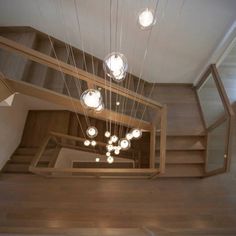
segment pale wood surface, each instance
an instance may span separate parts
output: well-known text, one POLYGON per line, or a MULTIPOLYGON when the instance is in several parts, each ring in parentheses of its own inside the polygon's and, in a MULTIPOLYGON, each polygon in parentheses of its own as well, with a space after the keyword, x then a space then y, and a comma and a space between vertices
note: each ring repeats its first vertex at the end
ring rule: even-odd
POLYGON ((236 233, 236 190, 234 187, 236 183, 235 170, 230 174, 224 174, 219 176, 203 179, 159 179, 151 181, 141 180, 121 180, 55 179, 45 179, 37 176, 17 175, 2 175, 0 181, 1 194, 0 195, 0 226, 14 229, 14 227, 27 227, 52 228, 55 230, 61 228, 91 228, 95 227, 104 228, 146 228, 157 234, 160 232, 173 233, 172 234, 184 232, 188 235, 194 235, 193 232, 201 232, 201 235, 221 235, 225 236, 227 232, 236 233), (211 234, 207 234, 207 232, 215 232, 211 234))

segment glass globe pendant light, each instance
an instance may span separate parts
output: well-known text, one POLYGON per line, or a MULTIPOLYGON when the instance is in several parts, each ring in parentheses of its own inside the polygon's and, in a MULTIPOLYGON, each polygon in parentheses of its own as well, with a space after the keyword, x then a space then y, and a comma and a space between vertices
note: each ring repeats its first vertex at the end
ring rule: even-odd
POLYGON ((112 156, 110 156, 107 158, 107 162, 110 164, 113 163, 114 159, 112 156))
POLYGON ((95 111, 96 112, 98 113, 103 111, 104 109, 104 103, 103 102, 99 105, 100 106, 96 108, 95 111))
POLYGON ((87 128, 86 133, 89 138, 93 138, 97 136, 98 132, 97 128, 93 126, 91 126, 87 128))
POLYGON ((116 147, 114 151, 115 154, 118 155, 120 154, 120 149, 116 147))
POLYGON ((130 141, 125 138, 123 138, 119 140, 119 146, 120 146, 122 150, 126 150, 130 148, 130 141))
POLYGON ((116 135, 112 135, 110 139, 110 140, 114 143, 118 141, 118 137, 116 135))
POLYGON ((99 107, 102 103, 102 98, 101 94, 99 90, 91 89, 87 89, 89 90, 84 91, 81 96, 80 99, 83 106, 88 109, 98 109, 99 107))
POLYGON ((105 135, 105 137, 109 138, 111 134, 109 131, 106 131, 104 135, 105 135))
POLYGON ((111 144, 107 145, 106 144, 106 148, 108 152, 111 152, 113 149, 113 145, 109 145, 111 144))
POLYGON ((131 133, 127 133, 126 135, 126 139, 131 140, 133 139, 133 134, 131 133))
POLYGON ((153 10, 147 8, 143 10, 142 10, 139 15, 138 17, 138 21, 140 28, 144 30, 146 29, 150 29, 156 22, 155 17, 154 19, 154 14, 153 10))
POLYGON ((90 145, 90 141, 89 140, 85 140, 84 143, 85 146, 89 146, 90 145))
POLYGON ((91 143, 91 145, 95 147, 97 144, 98 143, 94 140, 92 140, 91 143))
POLYGON ((131 130, 132 136, 133 134, 133 138, 137 139, 141 137, 142 135, 142 131, 139 129, 135 128, 131 130))
POLYGON ((125 77, 128 69, 128 65, 126 57, 122 54, 118 52, 114 52, 110 54, 104 59, 103 67, 106 74, 115 81, 117 82, 121 82, 125 77))

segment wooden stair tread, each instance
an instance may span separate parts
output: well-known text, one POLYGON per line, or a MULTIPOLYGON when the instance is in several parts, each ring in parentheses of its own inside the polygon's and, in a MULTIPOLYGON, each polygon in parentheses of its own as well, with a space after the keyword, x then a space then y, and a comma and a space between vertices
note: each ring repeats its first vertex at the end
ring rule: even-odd
MULTIPOLYGON (((34 155, 13 155, 10 160, 13 164, 13 162, 16 163, 30 163, 34 157, 34 155)), ((41 160, 43 161, 47 161, 49 162, 51 158, 51 156, 49 155, 45 155, 43 156, 42 156, 41 160)))
POLYGON ((4 173, 30 173, 29 170, 29 166, 28 164, 24 164, 20 163, 22 164, 16 163, 18 164, 11 163, 7 163, 7 166, 6 164, 3 170, 4 173))
MULTIPOLYGON (((30 148, 26 147, 21 147, 19 148, 15 151, 14 155, 32 155, 34 156, 38 150, 38 147, 34 147, 30 148)), ((45 155, 49 155, 53 152, 54 148, 50 148, 52 149, 47 149, 44 153, 45 155)))
MULTIPOLYGON (((167 140, 166 149, 169 150, 205 150, 204 142, 205 138, 204 136, 167 136, 167 140)), ((159 138, 157 138, 157 141, 156 150, 159 150, 159 138)))
POLYGON ((160 177, 200 177, 204 176, 204 165, 200 164, 185 164, 179 165, 171 164, 167 164, 166 166, 165 173, 160 175, 160 177))
MULTIPOLYGON (((166 156, 166 163, 169 164, 197 164, 204 163, 204 152, 200 151, 167 151, 166 156)), ((156 162, 159 163, 159 155, 157 155, 156 158, 156 162)))

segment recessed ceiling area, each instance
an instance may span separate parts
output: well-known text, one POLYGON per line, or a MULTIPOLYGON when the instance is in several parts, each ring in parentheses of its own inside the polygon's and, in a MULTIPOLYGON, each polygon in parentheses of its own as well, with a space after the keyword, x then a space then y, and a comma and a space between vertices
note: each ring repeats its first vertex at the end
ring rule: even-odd
POLYGON ((77 8, 75 1, 59 0, 14 0, 8 1, 0 0, 0 26, 30 26, 57 38, 85 51, 101 59, 112 51, 119 51, 125 55, 128 61, 129 71, 137 76, 142 78, 147 81, 161 83, 192 83, 199 74, 211 55, 217 47, 230 27, 236 19, 236 0, 190 0, 137 0, 133 1, 129 0, 112 0, 110 5, 110 0, 76 0, 77 8), (143 9, 147 7, 155 9, 157 3, 157 24, 150 30, 141 31, 137 23, 138 13, 143 9))

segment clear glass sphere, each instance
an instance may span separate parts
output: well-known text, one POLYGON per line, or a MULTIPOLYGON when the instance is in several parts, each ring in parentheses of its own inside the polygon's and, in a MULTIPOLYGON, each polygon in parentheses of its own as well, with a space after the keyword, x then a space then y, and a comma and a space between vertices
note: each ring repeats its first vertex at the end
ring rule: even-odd
POLYGON ((111 136, 111 139, 110 140, 114 143, 118 141, 118 137, 115 135, 111 136))
POLYGON ((109 145, 111 144, 107 145, 106 144, 106 148, 108 152, 111 152, 113 149, 113 145, 109 145))
POLYGON ((112 154, 110 152, 106 152, 106 156, 108 157, 112 154))
POLYGON ((99 106, 99 107, 95 109, 96 113, 97 111, 98 113, 103 111, 105 107, 103 101, 99 106))
POLYGON ((131 133, 127 133, 126 135, 126 139, 131 140, 133 138, 133 134, 131 133))
POLYGON ((106 131, 104 135, 105 135, 105 137, 109 138, 111 134, 109 131, 106 131))
POLYGON ((114 152, 117 156, 118 155, 120 154, 120 150, 116 148, 114 152))
POLYGON ((112 144, 113 143, 111 139, 110 141, 109 139, 108 144, 112 144))
POLYGON ((119 146, 120 146, 122 150, 126 150, 129 149, 131 144, 130 145, 130 141, 125 138, 123 138, 119 140, 119 146))
POLYGON ((85 140, 84 143, 85 146, 89 146, 90 145, 90 141, 89 140, 85 140))
POLYGON ((85 91, 84 91, 81 96, 80 99, 81 102, 84 107, 88 109, 96 109, 101 105, 102 101, 102 97, 100 91, 93 89, 89 89, 85 91))
POLYGON ((110 164, 113 163, 114 159, 112 156, 110 156, 107 158, 107 162, 110 164))
POLYGON ((86 133, 88 136, 88 137, 93 138, 97 136, 98 132, 97 128, 93 126, 91 126, 87 128, 86 133))
POLYGON ((96 146, 97 144, 98 143, 94 140, 92 140, 91 143, 92 146, 96 146))
POLYGON ((114 52, 110 54, 104 59, 104 61, 103 65, 105 73, 115 81, 118 82, 122 81, 125 77, 128 69, 128 65, 126 57, 122 54, 118 52, 114 52))
POLYGON ((137 139, 141 137, 142 135, 142 131, 139 129, 135 128, 131 130, 131 132, 134 138, 137 139))
POLYGON ((139 13, 138 20, 138 22, 142 30, 143 29, 148 29, 152 27, 155 23, 156 22, 154 18, 154 14, 153 10, 147 8, 143 10, 139 13))

